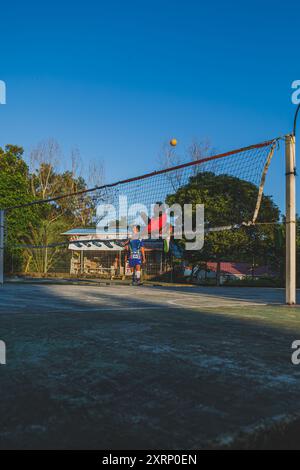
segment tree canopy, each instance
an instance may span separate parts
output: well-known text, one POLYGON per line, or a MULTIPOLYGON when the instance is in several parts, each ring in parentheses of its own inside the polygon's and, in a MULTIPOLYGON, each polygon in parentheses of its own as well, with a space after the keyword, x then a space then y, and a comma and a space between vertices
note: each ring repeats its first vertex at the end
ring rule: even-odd
MULTIPOLYGON (((173 194, 168 196, 166 202, 170 205, 175 203, 182 204, 193 204, 193 215, 197 204, 204 204, 205 218, 205 228, 229 226, 251 221, 253 216, 258 194, 258 188, 253 184, 229 175, 217 175, 211 172, 201 172, 190 178, 189 183, 181 187, 173 194)), ((236 229, 213 232, 206 235, 203 249, 197 252, 186 253, 194 260, 210 260, 214 259, 221 260, 240 261, 249 260, 255 255, 256 259, 264 260, 274 244, 274 234, 273 225, 257 225, 236 229)), ((279 222, 280 211, 269 196, 263 196, 257 222, 279 222)))
MULTIPOLYGON (((61 233, 76 225, 83 227, 91 224, 95 213, 95 205, 91 197, 87 193, 77 197, 68 197, 51 203, 47 203, 5 211, 6 219, 5 223, 6 231, 6 269, 9 269, 10 259, 14 258, 14 269, 24 270, 24 266, 46 273, 54 262, 58 250, 54 248, 50 250, 46 249, 47 245, 62 241, 61 233), (25 250, 19 245, 29 245, 25 250), (34 246, 46 247, 35 250, 34 246)), ((41 143, 32 153, 31 169, 24 159, 24 151, 22 147, 10 145, 0 148, 0 208, 4 209, 29 203, 36 200, 54 198, 61 195, 78 192, 87 188, 86 181, 77 170, 79 162, 72 159, 72 169, 61 171, 58 164, 60 153, 58 144, 52 140, 41 143)))
MULTIPOLYGON (((0 147, 0 208, 5 208, 21 204, 25 204, 34 200, 34 196, 31 191, 29 169, 23 158, 23 148, 11 145, 6 145, 4 149, 0 147)), ((29 224, 33 222, 37 223, 37 211, 31 207, 21 210, 8 211, 6 215, 7 237, 6 241, 8 245, 12 245, 19 239, 28 233, 29 224)))

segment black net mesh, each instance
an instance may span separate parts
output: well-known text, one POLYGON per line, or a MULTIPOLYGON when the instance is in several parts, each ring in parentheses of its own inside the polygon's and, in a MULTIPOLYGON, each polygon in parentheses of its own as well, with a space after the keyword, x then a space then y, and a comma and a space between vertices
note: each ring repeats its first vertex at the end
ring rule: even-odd
MULTIPOLYGON (((252 222, 256 211, 258 214, 260 202, 259 197, 263 187, 265 173, 277 141, 268 141, 268 142, 223 154, 217 155, 145 175, 98 189, 92 193, 92 199, 96 205, 101 203, 110 204, 117 208, 117 217, 126 212, 129 207, 137 204, 145 206, 151 215, 151 206, 159 202, 171 204, 180 201, 180 193, 194 184, 210 193, 218 190, 223 194, 228 193, 228 197, 235 197, 233 186, 249 183, 246 189, 250 190, 252 206, 243 211, 243 207, 239 207, 239 201, 237 197, 236 202, 237 209, 230 219, 230 225, 252 222), (232 187, 232 194, 229 193, 232 187)), ((218 224, 223 225, 229 221, 222 220, 221 206, 218 224)), ((204 191, 200 203, 207 204, 204 191)), ((187 197, 186 202, 192 203, 191 198, 187 197)), ((131 223, 130 215, 127 222, 131 223)))
MULTIPOLYGON (((119 238, 128 238, 127 228, 144 207, 151 218, 153 206, 159 202, 171 206, 175 204, 203 204, 205 209, 205 229, 207 234, 203 251, 186 255, 180 243, 167 253, 161 239, 147 246, 147 263, 143 272, 153 276, 162 276, 171 271, 173 277, 175 259, 199 266, 199 261, 206 263, 200 274, 207 279, 217 270, 212 263, 223 262, 246 263, 243 268, 246 274, 250 272, 252 277, 265 272, 272 272, 270 266, 260 271, 255 267, 266 264, 266 253, 275 267, 277 254, 271 250, 276 236, 274 228, 279 219, 279 212, 269 197, 262 194, 266 175, 278 138, 263 143, 167 168, 137 177, 70 194, 57 194, 45 201, 34 200, 28 203, 6 209, 6 272, 31 274, 77 276, 125 277, 130 274, 127 270, 124 248, 117 245, 115 236, 110 235, 111 224, 109 210, 107 235, 97 229, 99 222, 99 207, 109 204, 114 207, 117 228, 122 229, 122 216, 127 215, 124 233, 118 233, 119 238), (15 219, 24 215, 29 222, 23 234, 15 234, 13 230, 15 219), (137 206, 131 214, 127 212, 133 205, 137 206), (111 239, 109 244, 101 243, 102 239, 111 239)), ((278 266, 273 271, 280 272, 278 266)))

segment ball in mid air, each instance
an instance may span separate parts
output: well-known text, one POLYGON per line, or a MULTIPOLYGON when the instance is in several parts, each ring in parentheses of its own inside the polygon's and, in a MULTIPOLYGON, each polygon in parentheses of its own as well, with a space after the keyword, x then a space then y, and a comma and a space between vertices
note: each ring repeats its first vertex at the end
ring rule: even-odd
POLYGON ((174 147, 177 145, 177 139, 173 138, 170 140, 170 144, 173 148, 174 147))

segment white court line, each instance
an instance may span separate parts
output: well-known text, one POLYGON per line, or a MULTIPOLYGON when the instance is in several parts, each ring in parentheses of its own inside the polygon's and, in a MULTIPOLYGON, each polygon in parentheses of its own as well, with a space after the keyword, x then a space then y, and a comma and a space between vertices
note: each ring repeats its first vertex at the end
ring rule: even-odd
MULTIPOLYGON (((255 293, 250 297, 242 299, 235 296, 216 293, 210 293, 199 291, 195 292, 180 292, 180 300, 187 299, 210 302, 214 300, 218 302, 234 302, 233 306, 237 301, 244 304, 259 305, 267 305, 267 301, 255 301, 255 293)), ((166 290, 158 288, 156 290, 164 293, 165 298, 170 297, 174 297, 174 291, 166 290)), ((114 292, 113 296, 120 297, 133 297, 132 293, 128 293, 124 294, 121 292, 114 292)), ((139 290, 140 294, 149 294, 148 286, 144 286, 139 290)), ((169 303, 173 303, 173 301, 164 300, 169 303)), ((182 307, 186 307, 186 305, 182 305, 182 307)), ((122 288, 127 286, 121 286, 122 288)), ((159 297, 157 300, 159 301, 159 297)))
MULTIPOLYGON (((58 310, 71 311, 75 313, 86 312, 84 313, 92 312, 113 311, 133 311, 138 310, 136 311, 147 310, 162 310, 166 307, 168 309, 182 308, 181 306, 177 307, 178 306, 153 306, 141 305, 143 306, 135 307, 121 307, 123 306, 117 307, 98 307, 100 308, 95 307, 91 308, 87 306, 86 308, 82 308, 66 307, 62 309, 61 307, 53 308, 52 312, 54 310, 58 310)), ((51 311, 49 308, 47 312, 51 311)))
POLYGON ((195 305, 186 304, 182 305, 178 301, 183 299, 168 300, 167 303, 171 305, 176 304, 174 305, 184 309, 196 309, 204 307, 219 308, 219 307, 250 306, 261 306, 268 305, 265 303, 258 303, 246 301, 236 300, 234 302, 230 302, 230 299, 225 299, 224 298, 225 302, 220 299, 216 299, 214 300, 210 298, 205 300, 202 298, 203 299, 199 299, 199 304, 195 305))
MULTIPOLYGON (((34 311, 33 314, 39 313, 43 313, 47 314, 55 311, 72 312, 76 313, 85 312, 85 313, 92 312, 111 311, 146 310, 162 310, 165 308, 170 309, 183 308, 180 306, 152 306, 142 305, 138 307, 128 307, 124 306, 116 307, 98 307, 100 308, 95 307, 91 308, 88 306, 85 308, 77 308, 72 306, 68 307, 67 306, 61 307, 60 306, 56 307, 50 307, 48 306, 46 310, 42 307, 40 312, 37 312, 37 306, 34 311)), ((10 313, 14 311, 18 311, 21 309, 23 310, 27 308, 23 306, 19 308, 10 309, 10 313)), ((0 310, 0 314, 7 313, 0 310)), ((28 309, 32 309, 32 306, 27 306, 28 309)))

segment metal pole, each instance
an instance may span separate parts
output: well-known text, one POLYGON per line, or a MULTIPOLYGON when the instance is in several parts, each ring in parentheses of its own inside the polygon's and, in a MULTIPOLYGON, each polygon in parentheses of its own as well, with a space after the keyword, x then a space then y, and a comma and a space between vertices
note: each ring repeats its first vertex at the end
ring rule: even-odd
POLYGON ((83 274, 84 272, 84 251, 82 251, 84 250, 80 251, 80 274, 83 274))
POLYGON ((4 210, 0 210, 0 285, 3 286, 4 282, 4 230, 5 218, 5 214, 4 210))
POLYGON ((293 306, 296 302, 296 209, 295 192, 296 188, 295 181, 296 172, 295 167, 295 135, 287 135, 285 138, 286 162, 286 303, 293 306))

